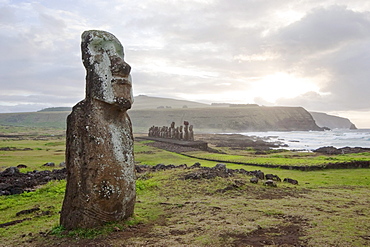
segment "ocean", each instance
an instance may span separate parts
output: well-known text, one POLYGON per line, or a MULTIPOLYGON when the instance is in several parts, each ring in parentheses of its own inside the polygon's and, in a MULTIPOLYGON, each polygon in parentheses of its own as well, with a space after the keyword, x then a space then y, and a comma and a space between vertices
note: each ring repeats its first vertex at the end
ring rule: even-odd
POLYGON ((250 132, 238 133, 247 136, 255 136, 264 138, 266 141, 275 142, 280 142, 287 145, 287 147, 283 147, 281 148, 292 150, 304 150, 311 151, 320 147, 328 146, 332 146, 337 148, 348 147, 359 147, 370 148, 370 129, 360 129, 356 130, 340 129, 334 129, 336 130, 324 131, 300 131, 280 132, 276 131, 260 132, 250 132))

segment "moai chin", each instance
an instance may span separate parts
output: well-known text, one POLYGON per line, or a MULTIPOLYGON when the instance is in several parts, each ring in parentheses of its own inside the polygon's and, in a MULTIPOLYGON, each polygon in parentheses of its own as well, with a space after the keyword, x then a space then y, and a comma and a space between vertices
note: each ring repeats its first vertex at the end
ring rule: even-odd
POLYGON ((83 32, 81 46, 83 63, 87 71, 86 80, 86 98, 74 106, 72 112, 67 119, 66 159, 67 175, 67 186, 59 223, 67 229, 90 228, 102 225, 108 222, 123 220, 133 215, 136 195, 135 190, 135 175, 132 127, 127 111, 133 103, 132 86, 130 72, 131 68, 124 60, 124 54, 122 45, 114 35, 103 31, 92 30, 83 32))

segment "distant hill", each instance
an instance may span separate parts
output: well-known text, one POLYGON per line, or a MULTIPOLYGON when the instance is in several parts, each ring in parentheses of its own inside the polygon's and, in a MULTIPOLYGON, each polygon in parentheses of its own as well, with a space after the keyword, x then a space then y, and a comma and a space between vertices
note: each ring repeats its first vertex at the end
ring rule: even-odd
POLYGON ((62 111, 69 111, 69 113, 72 109, 72 107, 51 107, 49 108, 45 108, 41 110, 37 111, 40 112, 47 112, 62 111))
MULTIPOLYGON (((194 127, 196 132, 233 132, 266 131, 321 130, 320 127, 339 128, 356 128, 348 119, 328 115, 324 113, 310 113, 301 107, 265 107, 252 104, 216 104, 210 105, 190 101, 146 96, 142 95, 136 97, 132 108, 129 112, 133 125, 134 132, 146 132, 150 126, 169 126, 173 120, 177 126, 182 124, 185 120, 190 122, 194 127)), ((0 114, 0 125, 4 125, 38 127, 47 127, 66 128, 66 118, 69 113, 71 108, 67 107, 54 107, 44 109, 38 112, 22 113, 6 113, 0 114)))
POLYGON ((40 112, 18 113, 4 113, 0 114, 0 125, 20 126, 31 127, 47 127, 62 128, 66 128, 66 120, 67 116, 70 112, 53 111, 51 112, 40 112))
POLYGON ((314 112, 310 112, 310 113, 313 117, 314 118, 317 125, 321 127, 327 127, 331 129, 357 129, 357 128, 349 119, 331 115, 325 114, 327 113, 314 112))
POLYGON ((179 100, 168 98, 152 97, 150 96, 141 95, 134 97, 134 102, 132 110, 151 109, 161 109, 168 108, 166 109, 172 108, 170 109, 187 108, 199 108, 210 107, 210 105, 191 101, 181 100, 179 100))

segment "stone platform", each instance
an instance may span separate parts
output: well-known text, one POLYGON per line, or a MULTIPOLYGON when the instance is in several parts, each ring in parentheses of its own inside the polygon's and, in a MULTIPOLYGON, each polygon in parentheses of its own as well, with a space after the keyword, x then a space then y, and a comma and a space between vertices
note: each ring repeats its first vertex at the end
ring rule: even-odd
POLYGON ((207 151, 208 149, 208 143, 203 141, 186 141, 174 139, 164 138, 155 137, 143 136, 138 136, 134 138, 136 139, 143 140, 150 140, 158 142, 168 143, 170 144, 182 146, 187 147, 195 148, 207 151))

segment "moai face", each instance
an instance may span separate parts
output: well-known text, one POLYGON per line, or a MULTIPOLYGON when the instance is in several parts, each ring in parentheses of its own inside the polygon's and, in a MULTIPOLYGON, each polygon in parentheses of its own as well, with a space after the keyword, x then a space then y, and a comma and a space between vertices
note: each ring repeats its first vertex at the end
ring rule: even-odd
POLYGON ((91 31, 87 31, 82 34, 82 41, 81 45, 83 62, 87 72, 86 98, 95 99, 110 104, 114 105, 125 110, 130 109, 133 102, 132 87, 131 77, 130 74, 131 68, 124 60, 123 47, 117 38, 113 35, 107 32, 92 30, 91 31))

